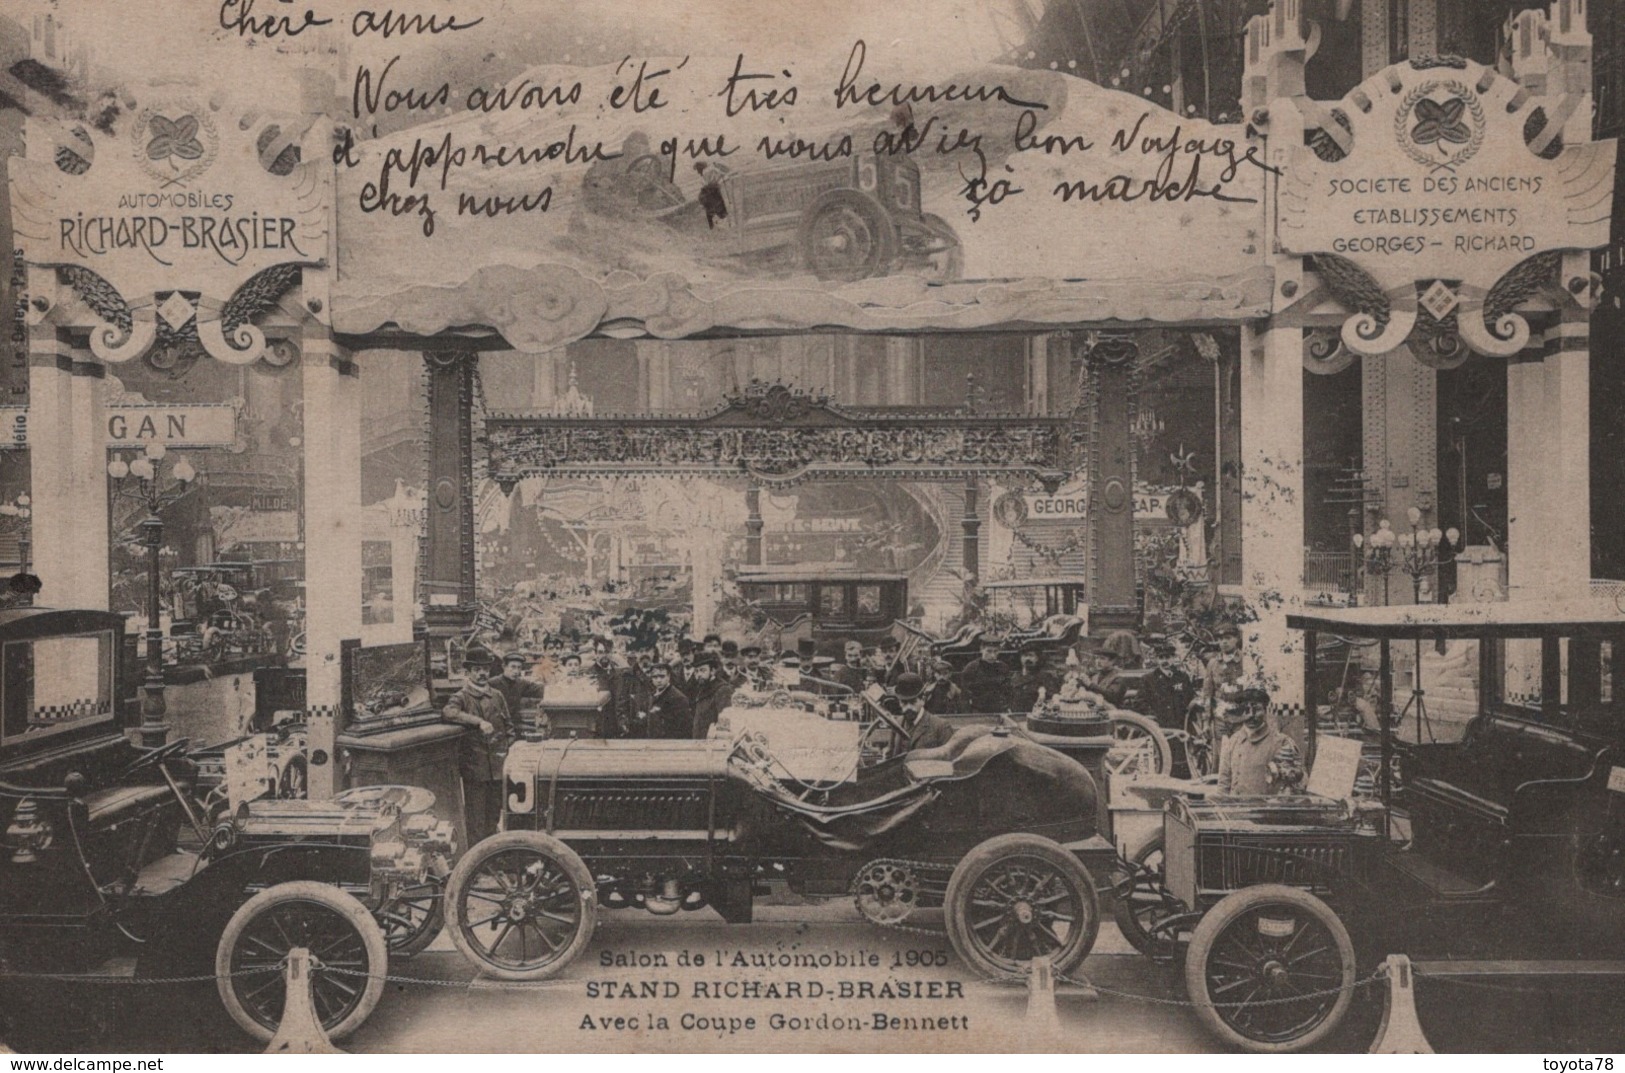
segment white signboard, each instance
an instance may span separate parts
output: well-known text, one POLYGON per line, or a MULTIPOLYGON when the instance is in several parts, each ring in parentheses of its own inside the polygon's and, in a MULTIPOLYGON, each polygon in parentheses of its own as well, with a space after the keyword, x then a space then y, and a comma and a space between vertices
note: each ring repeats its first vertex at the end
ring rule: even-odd
POLYGON ((229 405, 169 406, 157 405, 113 407, 104 413, 108 446, 115 448, 142 446, 149 442, 161 442, 168 446, 196 448, 232 445, 236 440, 235 409, 229 405))
POLYGON ((1086 481, 1076 480, 1062 486, 1050 494, 1024 495, 1020 498, 1025 508, 1023 522, 1051 520, 1081 520, 1088 515, 1088 495, 1086 481))

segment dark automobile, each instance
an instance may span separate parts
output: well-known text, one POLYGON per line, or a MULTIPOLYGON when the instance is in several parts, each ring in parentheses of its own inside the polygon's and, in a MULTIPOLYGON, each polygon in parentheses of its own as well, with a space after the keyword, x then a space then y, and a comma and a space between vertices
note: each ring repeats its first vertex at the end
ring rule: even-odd
POLYGON ((818 570, 793 567, 759 567, 740 572, 737 581, 740 594, 781 629, 781 643, 791 648, 800 639, 809 637, 822 648, 838 647, 845 640, 856 640, 870 646, 894 635, 894 625, 907 615, 908 587, 907 575, 827 569, 818 570))
POLYGON ((852 755, 847 777, 814 783, 793 778, 756 733, 734 733, 721 724, 707 740, 610 741, 554 740, 517 743, 507 756, 505 831, 470 848, 447 882, 446 913, 452 939, 484 973, 511 981, 543 978, 562 970, 590 942, 599 907, 639 907, 664 916, 711 906, 728 922, 750 922, 754 897, 776 879, 808 898, 854 897, 865 917, 880 924, 898 924, 916 909, 943 906, 951 944, 970 965, 989 976, 1018 976, 1034 956, 1050 956, 1059 972, 1072 969, 1089 953, 1099 924, 1099 906, 1090 867, 1111 867, 1113 851, 1097 834, 1095 782, 1081 764, 1018 735, 982 728, 965 728, 939 748, 891 756, 867 767, 852 755))
POLYGON ((363 788, 331 801, 277 800, 265 741, 248 738, 227 750, 192 754, 185 738, 151 749, 134 746, 119 725, 125 694, 119 662, 124 616, 100 611, 25 609, 0 612, 0 962, 11 973, 162 976, 214 971, 223 1005, 245 1031, 269 1041, 280 1021, 284 1002, 283 961, 290 948, 302 946, 313 952, 312 991, 316 1013, 331 1036, 341 1036, 360 1025, 378 1002, 388 953, 418 949, 439 929, 437 872, 454 850, 450 826, 429 815, 433 795, 406 787, 363 788))
MULTIPOLYGON (((1420 974, 1468 974, 1480 981, 1625 976, 1625 776, 1625 687, 1618 656, 1625 648, 1625 619, 1611 603, 1555 602, 1331 609, 1288 616, 1288 625, 1305 633, 1307 695, 1316 697, 1321 636, 1376 640, 1380 689, 1375 799, 1348 793, 1250 799, 1171 800, 1165 814, 1160 868, 1129 897, 1161 896, 1141 903, 1145 936, 1166 949, 1183 945, 1186 986, 1202 1020, 1227 1043, 1257 1051, 1289 1051, 1327 1039, 1351 1006, 1354 986, 1393 952, 1412 956, 1420 974), (1471 709, 1460 741, 1438 741, 1422 680, 1396 714, 1391 646, 1401 642, 1416 665, 1425 665, 1421 649, 1452 642, 1473 672, 1437 693, 1471 709)), ((1317 733, 1317 711, 1311 710, 1299 736, 1308 755, 1342 753, 1349 778, 1359 765, 1363 743, 1317 733)))

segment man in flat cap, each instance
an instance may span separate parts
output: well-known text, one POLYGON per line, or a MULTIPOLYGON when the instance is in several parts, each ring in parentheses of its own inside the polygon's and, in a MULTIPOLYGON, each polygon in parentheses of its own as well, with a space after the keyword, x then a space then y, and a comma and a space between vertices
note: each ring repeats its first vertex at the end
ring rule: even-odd
POLYGON ((1095 654, 1097 670, 1090 687, 1112 707, 1121 707, 1128 691, 1128 681, 1122 676, 1124 657, 1122 648, 1104 644, 1095 654))
POLYGON ((503 763, 512 732, 509 714, 504 697, 490 685, 490 675, 496 663, 495 654, 480 646, 469 648, 464 657, 465 673, 462 687, 448 701, 442 713, 445 721, 467 728, 460 743, 459 768, 463 785, 466 823, 471 844, 497 833, 500 824, 502 808, 503 763))
POLYGON ((938 715, 958 713, 965 711, 963 693, 953 679, 953 665, 946 660, 933 659, 926 662, 924 705, 927 712, 938 715))
POLYGON ((1175 644, 1163 637, 1148 638, 1149 670, 1141 683, 1138 710, 1156 720, 1160 725, 1170 728, 1182 727, 1187 706, 1195 694, 1195 684, 1181 665, 1175 644))
POLYGON ((1301 792, 1305 776, 1301 755, 1292 738, 1272 725, 1268 715, 1270 699, 1266 690, 1255 687, 1226 690, 1219 699, 1219 721, 1230 731, 1221 746, 1218 768, 1218 792, 1223 796, 1247 797, 1301 792))
POLYGON ((1240 630, 1236 625, 1226 623, 1217 632, 1219 650, 1207 660, 1199 699, 1212 710, 1220 693, 1226 689, 1237 685, 1244 676, 1244 661, 1240 630))
POLYGON ((524 674, 528 661, 523 651, 513 650, 502 656, 502 673, 491 685, 502 696, 510 719, 516 729, 528 723, 545 735, 547 726, 547 717, 540 707, 544 696, 544 685, 524 674))

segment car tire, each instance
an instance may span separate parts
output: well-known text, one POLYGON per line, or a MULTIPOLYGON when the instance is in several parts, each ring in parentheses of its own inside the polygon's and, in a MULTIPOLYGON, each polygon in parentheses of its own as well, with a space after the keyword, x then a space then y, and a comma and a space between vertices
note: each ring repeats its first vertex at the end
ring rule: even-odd
POLYGON ((1134 857, 1135 869, 1129 891, 1114 899, 1113 912, 1120 933, 1139 953, 1160 964, 1172 963, 1179 957, 1182 944, 1176 939, 1159 937, 1151 929, 1159 917, 1168 897, 1162 883, 1164 847, 1163 837, 1159 834, 1146 843, 1134 857))
MULTIPOLYGON (((1126 741, 1145 740, 1148 744, 1155 767, 1149 774, 1168 775, 1172 767, 1172 750, 1166 734, 1158 723, 1146 716, 1126 709, 1112 711, 1110 718, 1113 741, 1126 741)), ((1109 751, 1103 763, 1111 764, 1111 754, 1116 751, 1115 747, 1109 751)), ((1132 773, 1139 774, 1148 773, 1136 767, 1132 773)), ((1113 771, 1120 770, 1114 766, 1113 771)))
POLYGON ((536 831, 513 831, 489 837, 472 847, 457 864, 447 884, 444 906, 454 945, 485 975, 505 981, 533 981, 547 978, 565 969, 590 943, 597 923, 597 884, 579 856, 559 839, 536 831), (540 934, 534 945, 528 936, 533 927, 540 934), (536 958, 529 955, 532 944, 539 950, 536 958), (528 886, 516 892, 512 888, 528 882, 528 886))
POLYGON ((383 934, 365 906, 354 897, 329 884, 310 880, 279 883, 254 895, 231 916, 216 947, 215 971, 217 990, 228 1013, 245 1032, 265 1043, 272 1039, 281 1020, 286 990, 281 962, 292 948, 302 945, 312 952, 310 990, 317 1017, 330 1039, 340 1039, 357 1029, 374 1010, 383 992, 388 952, 383 934))
POLYGON ((797 242, 807 269, 820 279, 847 282, 887 274, 896 255, 898 242, 896 228, 884 206, 873 197, 859 190, 841 189, 825 193, 806 210, 798 227, 797 242))
POLYGON ((1274 883, 1244 888, 1225 897, 1203 916, 1192 935, 1185 966, 1187 991, 1203 1024, 1226 1044, 1259 1053, 1291 1053, 1314 1045, 1336 1029, 1350 1007, 1357 964, 1352 941, 1342 922, 1324 901, 1302 890, 1274 883), (1301 1002, 1283 1001, 1294 992, 1310 992, 1301 1002), (1292 954, 1306 934, 1308 950, 1292 954), (1258 996, 1269 1005, 1247 1007, 1258 996), (1320 994, 1335 987, 1335 994, 1320 994))
POLYGON ((1074 855, 1052 840, 1025 832, 993 837, 976 846, 955 867, 946 890, 944 913, 949 939, 963 961, 984 976, 995 979, 1022 979, 1033 956, 1050 955, 1055 972, 1063 975, 1075 969, 1092 950, 1100 922, 1099 902, 1091 875, 1074 855))

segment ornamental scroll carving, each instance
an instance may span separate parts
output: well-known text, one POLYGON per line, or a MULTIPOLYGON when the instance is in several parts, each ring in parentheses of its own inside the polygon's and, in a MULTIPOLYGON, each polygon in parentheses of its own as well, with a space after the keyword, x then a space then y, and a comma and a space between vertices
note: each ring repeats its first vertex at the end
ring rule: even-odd
POLYGON ((798 392, 784 385, 752 384, 709 415, 572 417, 555 415, 490 415, 485 434, 491 477, 504 486, 532 476, 588 476, 612 474, 722 476, 749 474, 773 483, 835 476, 946 478, 996 472, 1027 474, 1052 479, 1056 472, 1074 468, 1068 416, 988 415, 936 412, 906 416, 841 410, 823 396, 798 392))

